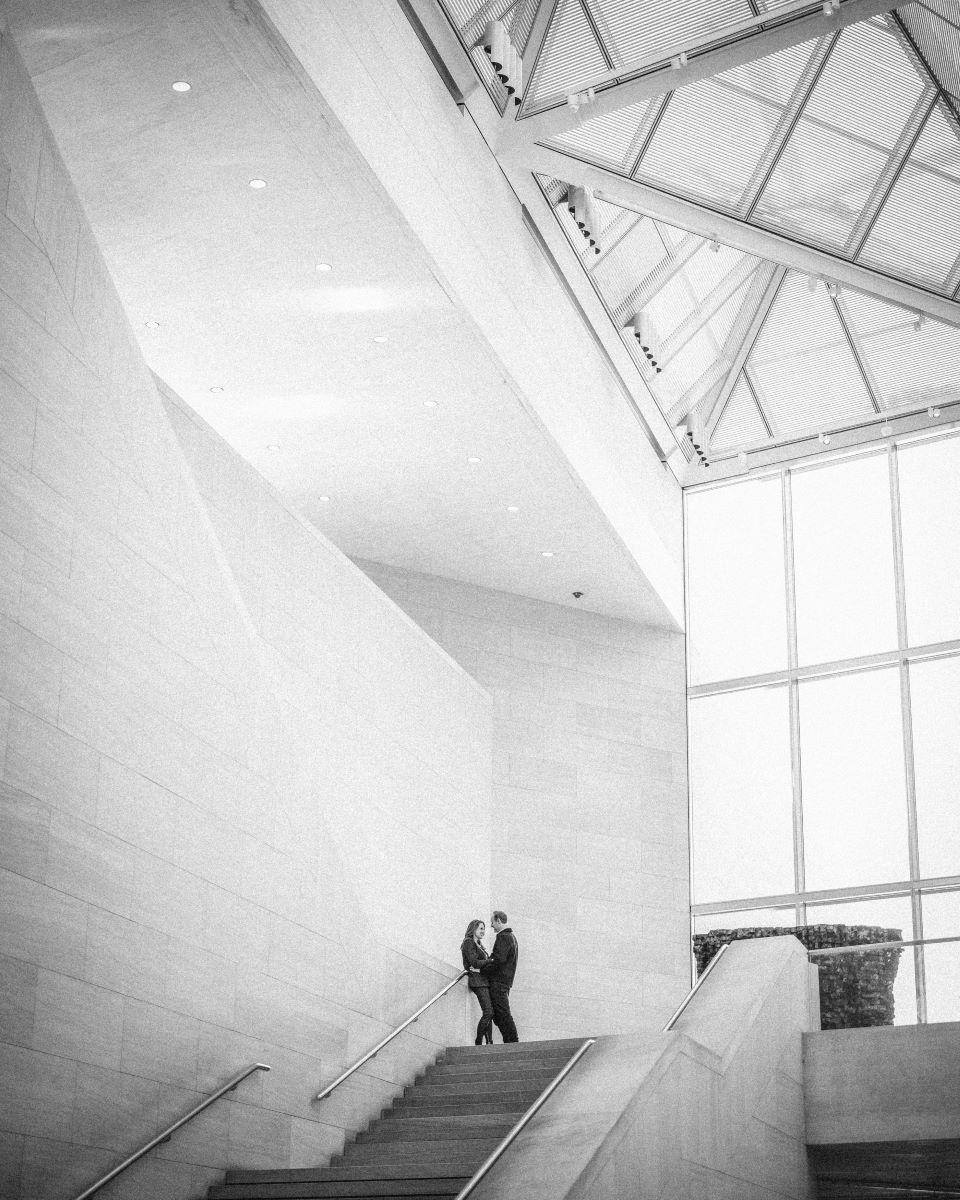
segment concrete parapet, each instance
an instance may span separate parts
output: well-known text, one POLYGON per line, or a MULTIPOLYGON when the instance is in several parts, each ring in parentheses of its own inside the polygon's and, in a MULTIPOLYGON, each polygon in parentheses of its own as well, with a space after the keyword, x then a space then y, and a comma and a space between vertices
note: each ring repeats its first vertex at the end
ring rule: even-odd
POLYGON ((608 1200, 624 1196, 758 1200, 768 1197, 808 1197, 811 1193, 806 1157, 802 1081, 802 1034, 816 1026, 818 1016, 807 956, 795 938, 781 938, 733 945, 670 1033, 602 1038, 477 1191, 478 1200, 535 1200, 539 1197, 608 1200))

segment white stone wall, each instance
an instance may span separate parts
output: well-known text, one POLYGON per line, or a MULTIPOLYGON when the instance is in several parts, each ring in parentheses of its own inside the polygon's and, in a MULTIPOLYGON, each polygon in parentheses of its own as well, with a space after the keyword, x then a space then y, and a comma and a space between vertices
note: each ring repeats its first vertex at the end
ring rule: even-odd
MULTIPOLYGON (((522 944, 522 965, 513 999, 521 1037, 553 1037, 659 1028, 690 986, 689 892, 683 637, 678 634, 364 561, 365 571, 491 693, 494 705, 493 901, 507 912, 522 944)), ((480 839, 485 835, 479 812, 472 826, 480 839)))
POLYGON ((314 1091, 450 978, 462 924, 489 896, 490 699, 332 546, 286 511, 267 487, 206 431, 164 404, 142 360, 9 38, 0 35, 0 1022, 0 1195, 42 1200, 71 1196, 241 1067, 258 1060, 273 1064, 127 1175, 112 1196, 173 1199, 197 1195, 226 1167, 315 1164, 448 1040, 463 1040, 468 1000, 456 993, 323 1107, 310 1103, 314 1091))

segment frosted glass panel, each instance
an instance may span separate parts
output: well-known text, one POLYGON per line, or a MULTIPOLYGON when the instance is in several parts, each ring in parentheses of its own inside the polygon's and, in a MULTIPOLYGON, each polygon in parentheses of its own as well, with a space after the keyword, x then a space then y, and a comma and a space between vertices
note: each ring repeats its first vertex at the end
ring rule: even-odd
MULTIPOLYGON (((924 947, 924 956, 926 982, 927 1016, 929 1021, 960 1021, 960 942, 924 947)), ((922 905, 925 938, 960 936, 960 891, 939 893, 922 893, 922 905)))
POLYGON ((908 640, 910 645, 921 645, 960 637, 960 438, 949 439, 902 449, 898 454, 907 613, 908 640))
POLYGON ((800 739, 806 883, 810 890, 903 880, 909 877, 905 783, 903 760, 899 673, 894 669, 888 669, 800 683, 800 739))
POLYGON ((925 878, 960 874, 960 723, 960 658, 955 657, 910 664, 910 676, 915 766, 920 875, 925 878))
POLYGON ((784 566, 781 487, 779 478, 745 483, 688 495, 686 528, 690 622, 688 648, 691 683, 752 675, 787 666, 784 566))
POLYGON ((883 454, 793 475, 792 481, 796 571, 798 652, 800 665, 850 658, 896 648, 897 638, 888 460, 883 454))
POLYGON ((734 899, 738 897, 790 892, 794 889, 791 779, 787 689, 779 687, 758 689, 693 700, 689 709, 690 778, 693 852, 693 886, 696 903, 734 899))

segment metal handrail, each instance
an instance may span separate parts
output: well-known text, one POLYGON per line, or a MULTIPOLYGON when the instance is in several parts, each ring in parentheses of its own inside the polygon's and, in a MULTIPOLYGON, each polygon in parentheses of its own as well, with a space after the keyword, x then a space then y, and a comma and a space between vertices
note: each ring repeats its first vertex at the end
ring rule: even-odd
POLYGON ((375 1047, 357 1061, 314 1097, 316 1101, 323 1100, 339 1085, 373 1057, 391 1041, 410 1025, 417 1021, 424 1012, 441 998, 470 972, 463 970, 455 978, 422 1006, 411 1016, 379 1042, 375 1047))
POLYGON ((457 1195, 454 1200, 465 1200, 488 1173, 524 1128, 555 1091, 583 1056, 595 1043, 597 1039, 590 1038, 585 1040, 559 1073, 544 1090, 479 1168, 457 1195))
POLYGON ((168 1141, 174 1133, 225 1094, 233 1090, 245 1079, 256 1071, 269 1071, 272 1067, 263 1063, 255 1063, 236 1075, 214 1093, 208 1096, 204 1100, 126 1159, 95 1183, 76 1196, 74 1200, 87 1200, 155 1147, 168 1141))
POLYGON ((731 943, 725 943, 713 958, 676 1010, 663 1027, 663 1032, 670 1032, 678 1020, 728 948, 731 943))
POLYGON ((845 953, 852 953, 861 951, 913 946, 919 946, 960 942, 960 936, 949 936, 949 937, 914 939, 901 939, 883 942, 854 944, 843 946, 831 947, 808 950, 808 957, 821 956, 833 956, 845 953))

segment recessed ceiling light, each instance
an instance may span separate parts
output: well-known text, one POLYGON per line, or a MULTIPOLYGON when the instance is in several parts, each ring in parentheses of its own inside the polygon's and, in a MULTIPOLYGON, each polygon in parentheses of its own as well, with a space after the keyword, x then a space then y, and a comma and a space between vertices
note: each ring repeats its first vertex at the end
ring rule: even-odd
POLYGON ((332 270, 332 264, 325 262, 321 262, 317 264, 316 269, 319 272, 328 272, 332 270))
POLYGON ((438 402, 434 400, 423 400, 423 406, 430 408, 434 408, 438 406, 438 402))
POLYGON ((514 505, 510 505, 506 507, 506 511, 513 513, 519 512, 519 506, 514 505))
POLYGON ((267 187, 267 182, 261 178, 254 178, 249 181, 249 186, 253 189, 262 189, 267 187))
POLYGON ((160 328, 160 323, 155 320, 149 320, 144 323, 146 328, 152 330, 160 328))
POLYGON ((216 394, 222 393, 225 389, 221 386, 211 386, 209 389, 210 392, 216 394))
POLYGON ((320 495, 317 499, 322 503, 329 503, 331 498, 327 495, 320 495))
POLYGON ((374 342, 381 344, 388 342, 388 335, 375 335, 373 338, 374 342))
POLYGON ((541 556, 545 558, 550 558, 554 557, 554 552, 550 551, 541 551, 541 556))
POLYGON ((276 452, 280 450, 279 444, 268 444, 266 448, 270 451, 276 452))
POLYGON ((469 456, 467 461, 472 464, 478 464, 482 461, 480 457, 476 456, 469 456))
POLYGON ((190 83, 186 81, 177 81, 172 84, 172 88, 175 92, 184 93, 188 92, 192 89, 190 83))

